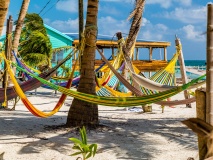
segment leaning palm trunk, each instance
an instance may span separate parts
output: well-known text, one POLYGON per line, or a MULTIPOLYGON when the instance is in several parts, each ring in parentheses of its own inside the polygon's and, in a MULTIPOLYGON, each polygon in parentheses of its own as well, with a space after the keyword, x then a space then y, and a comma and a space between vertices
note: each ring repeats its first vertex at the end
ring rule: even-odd
POLYGON ((7 13, 10 1, 11 0, 0 0, 0 36, 1 34, 3 29, 4 23, 7 13))
POLYGON ((135 42, 137 38, 138 33, 140 29, 142 21, 142 14, 144 9, 145 1, 146 0, 136 0, 136 5, 134 10, 130 15, 128 19, 134 18, 132 20, 131 28, 130 26, 130 28, 128 37, 127 42, 125 48, 126 49, 125 52, 128 52, 129 56, 130 54, 131 48, 133 47, 135 42))
MULTIPOLYGON (((86 23, 84 34, 85 41, 85 45, 81 62, 81 76, 78 88, 77 90, 80 92, 92 94, 96 94, 95 89, 96 86, 95 81, 95 57, 96 45, 97 25, 97 21, 98 5, 99 1, 97 0, 88 0, 87 14, 86 23)), ((98 125, 98 106, 95 104, 90 103, 79 100, 75 98, 73 101, 68 114, 67 121, 67 126, 83 126, 81 125, 90 126, 94 126, 98 125)), ((83 43, 83 38, 82 41, 83 43)))
MULTIPOLYGON (((16 26, 15 31, 13 42, 13 46, 14 54, 17 54, 18 51, 19 41, 21 33, 24 20, 25 17, 27 12, 30 1, 31 0, 23 0, 21 8, 18 19, 16 26)), ((15 57, 13 56, 11 56, 11 61, 16 62, 15 57)), ((13 69, 14 73, 16 73, 16 69, 14 66, 13 69)))
MULTIPOLYGON (((125 57, 130 61, 130 59, 132 48, 134 48, 134 45, 136 41, 137 37, 138 34, 141 26, 142 20, 142 14, 144 9, 145 1, 146 0, 136 0, 136 5, 134 10, 129 17, 129 19, 133 18, 132 23, 130 28, 128 37, 127 42, 125 46, 123 46, 123 52, 125 57)), ((140 88, 139 84, 133 79, 133 84, 136 88, 140 88)), ((133 71, 134 71, 133 68, 129 68, 133 71)), ((126 65, 125 68, 127 68, 126 65)), ((127 71, 127 69, 124 70, 127 71)))
POLYGON ((31 0, 23 0, 21 8, 18 19, 15 30, 13 42, 13 49, 15 53, 17 53, 19 44, 19 41, 22 29, 23 24, 28 8, 30 1, 31 0))

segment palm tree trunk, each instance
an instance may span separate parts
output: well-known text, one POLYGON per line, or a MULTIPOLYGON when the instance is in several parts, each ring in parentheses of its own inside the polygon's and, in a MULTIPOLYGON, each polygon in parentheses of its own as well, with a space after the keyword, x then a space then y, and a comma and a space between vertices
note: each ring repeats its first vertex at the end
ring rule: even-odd
POLYGON ((10 1, 11 0, 0 0, 0 36, 1 34, 3 29, 4 23, 7 13, 10 1))
POLYGON ((137 38, 138 33, 140 29, 142 21, 142 14, 144 9, 145 1, 146 0, 136 0, 136 4, 135 9, 132 13, 133 18, 132 23, 130 28, 128 37, 127 42, 125 48, 125 53, 129 55, 130 57, 130 52, 132 47, 133 47, 135 42, 137 38))
MULTIPOLYGON (((18 19, 15 30, 14 38, 13 40, 13 44, 12 44, 13 46, 14 54, 17 54, 18 51, 19 41, 21 33, 24 20, 25 17, 27 12, 30 1, 31 0, 23 0, 21 8, 18 19)), ((16 62, 15 58, 12 54, 11 56, 11 60, 12 62, 16 62)), ((16 67, 13 67, 13 70, 15 74, 16 72, 16 67)))
MULTIPOLYGON (((142 20, 142 14, 144 9, 145 1, 146 0, 136 0, 136 4, 135 9, 132 13, 133 14, 129 16, 132 17, 133 17, 132 23, 130 28, 128 37, 127 42, 125 46, 123 46, 123 51, 125 57, 126 55, 126 58, 130 60, 132 46, 133 48, 137 38, 137 36, 139 32, 141 26, 142 20)), ((139 84, 133 80, 133 86, 136 88, 140 88, 139 84)), ((127 72, 127 69, 125 69, 123 70, 127 72)), ((127 68, 126 65, 125 68, 127 68)))
MULTIPOLYGON (((85 93, 94 94, 96 94, 95 87, 96 87, 95 80, 95 59, 96 45, 97 25, 97 21, 98 7, 99 1, 97 0, 88 0, 87 13, 85 31, 85 45, 82 58, 81 71, 81 76, 79 84, 77 91, 85 93)), ((98 117, 98 108, 97 104, 94 104, 82 101, 75 98, 73 101, 68 114, 67 121, 66 125, 69 126, 94 126, 98 125, 99 122, 98 117)))
POLYGON ((15 31, 13 42, 13 49, 15 53, 17 53, 19 44, 19 41, 21 33, 24 20, 25 17, 27 12, 30 1, 31 0, 23 0, 21 8, 18 19, 16 26, 15 31))

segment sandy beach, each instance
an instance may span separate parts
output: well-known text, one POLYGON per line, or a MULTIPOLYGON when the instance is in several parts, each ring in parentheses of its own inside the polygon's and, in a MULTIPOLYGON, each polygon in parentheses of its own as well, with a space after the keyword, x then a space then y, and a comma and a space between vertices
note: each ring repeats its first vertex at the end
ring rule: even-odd
MULTIPOLYGON (((93 160, 178 160, 187 160, 188 157, 192 157, 198 160, 197 136, 180 121, 196 116, 196 104, 192 102, 192 108, 188 108, 184 105, 180 105, 173 108, 167 106, 162 114, 162 109, 159 105, 153 104, 153 113, 146 113, 140 112, 141 108, 140 106, 130 107, 127 109, 123 107, 115 107, 99 106, 99 117, 100 123, 105 125, 108 127, 101 127, 95 130, 87 130, 89 143, 98 143, 98 151, 93 160)), ((70 128, 63 128, 57 127, 66 123, 67 114, 73 97, 68 97, 65 103, 58 113, 48 118, 39 118, 32 115, 20 101, 18 103, 15 111, 8 111, 0 109, 1 120, 0 123, 0 153, 5 151, 4 160, 75 160, 78 156, 68 156, 76 151, 72 150, 73 143, 67 139, 73 137, 79 138, 79 133, 76 129, 70 128)), ((34 91, 28 92, 26 94, 31 102, 38 108, 44 111, 48 111, 54 108, 60 96, 59 92, 55 97, 54 91, 41 88, 38 88, 36 96, 34 91)), ((174 100, 183 99, 183 92, 171 98, 174 100)), ((13 104, 9 101, 9 108, 13 104)))

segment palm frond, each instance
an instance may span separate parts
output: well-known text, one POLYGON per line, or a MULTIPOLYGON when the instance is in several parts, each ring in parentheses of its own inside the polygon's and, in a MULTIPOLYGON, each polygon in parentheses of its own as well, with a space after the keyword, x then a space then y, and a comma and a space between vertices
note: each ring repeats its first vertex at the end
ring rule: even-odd
POLYGON ((48 65, 48 57, 46 55, 39 53, 28 53, 28 54, 22 57, 25 62, 26 63, 31 66, 33 67, 37 67, 41 65, 48 65))

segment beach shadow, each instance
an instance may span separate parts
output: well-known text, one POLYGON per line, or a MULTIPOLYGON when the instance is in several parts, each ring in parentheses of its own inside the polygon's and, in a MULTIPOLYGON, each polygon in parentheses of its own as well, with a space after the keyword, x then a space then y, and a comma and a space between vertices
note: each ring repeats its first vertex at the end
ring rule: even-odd
MULTIPOLYGON (((116 112, 115 110, 108 110, 108 115, 110 112, 112 116, 99 116, 100 123, 105 127, 87 130, 88 132, 88 143, 95 143, 99 144, 98 153, 100 154, 104 152, 115 153, 118 160, 119 159, 132 159, 136 160, 149 159, 154 159, 163 151, 162 146, 165 142, 177 144, 177 148, 171 148, 171 150, 177 150, 181 148, 183 150, 196 150, 197 148, 195 134, 185 126, 181 124, 182 118, 148 118, 150 119, 143 118, 143 114, 137 113, 128 113, 120 114, 118 112, 123 110, 118 109, 117 114, 113 116, 116 112), (141 114, 139 118, 125 118, 125 114, 131 114, 132 116, 141 114)), ((70 155, 73 151, 72 149, 73 143, 67 139, 71 137, 79 138, 79 129, 63 127, 66 122, 67 116, 59 116, 55 115, 47 119, 39 118, 32 116, 28 111, 14 112, 7 112, 6 116, 0 111, 1 116, 0 127, 1 125, 0 136, 0 145, 9 144, 22 144, 23 146, 18 152, 17 154, 22 154, 41 153, 49 149, 57 151, 66 155, 70 155), (7 139, 6 136, 13 137, 7 139)), ((165 154, 169 154, 165 148, 165 154)), ((104 112, 106 111, 99 110, 99 112, 104 112)))

